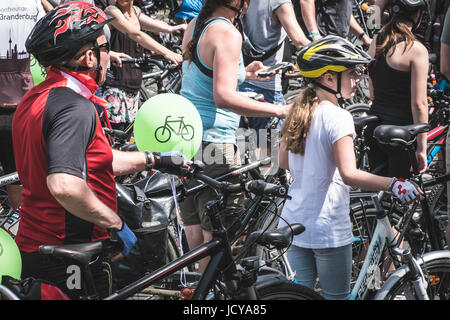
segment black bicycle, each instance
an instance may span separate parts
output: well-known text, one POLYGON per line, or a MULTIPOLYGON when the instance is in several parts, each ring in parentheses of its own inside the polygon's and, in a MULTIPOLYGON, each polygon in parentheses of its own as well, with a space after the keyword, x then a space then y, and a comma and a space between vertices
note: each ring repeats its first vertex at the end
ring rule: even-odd
POLYGON ((122 63, 132 64, 143 71, 141 90, 139 91, 140 95, 140 103, 141 105, 150 98, 155 95, 161 93, 179 93, 181 89, 181 64, 175 65, 168 61, 163 57, 159 55, 144 55, 142 58, 121 59, 122 63))
MULTIPOLYGON (((434 177, 425 177, 419 173, 415 152, 414 142, 417 135, 428 131, 430 127, 428 124, 416 124, 407 126, 399 126, 385 125, 377 127, 374 132, 374 138, 383 143, 406 149, 410 156, 413 169, 413 175, 411 179, 415 181, 424 192, 421 201, 410 206, 402 205, 392 198, 383 200, 381 204, 388 214, 392 225, 397 233, 397 243, 400 244, 403 240, 407 243, 414 257, 418 257, 431 251, 444 250, 448 248, 445 237, 445 230, 448 219, 447 213, 441 211, 440 202, 446 189, 446 183, 449 179, 450 175, 441 175, 434 177)), ((357 274, 366 253, 376 225, 376 210, 373 203, 368 199, 371 193, 358 192, 354 192, 351 207, 351 217, 353 225, 353 233, 356 240, 353 246, 353 255, 355 274, 357 274)), ((394 258, 385 254, 378 275, 378 280, 382 281, 391 270, 394 258)))
MULTIPOLYGON (((262 181, 250 181, 245 183, 233 184, 218 181, 202 174, 204 165, 198 161, 191 165, 188 175, 202 182, 217 191, 218 198, 207 203, 206 210, 214 228, 212 240, 192 250, 166 265, 146 275, 109 296, 105 300, 127 299, 137 296, 146 296, 145 290, 156 284, 161 291, 175 288, 179 290, 181 284, 178 271, 205 257, 211 257, 204 273, 196 279, 191 300, 208 300, 212 299, 227 300, 235 299, 268 300, 319 300, 324 299, 312 290, 303 286, 291 282, 277 270, 262 265, 258 257, 246 257, 237 264, 232 252, 227 230, 222 222, 221 212, 224 208, 227 196, 232 193, 246 190, 259 194, 263 193, 269 195, 276 194, 281 197, 287 197, 285 190, 276 185, 272 185, 262 181)), ((100 255, 108 255, 120 249, 119 241, 115 244, 108 240, 88 244, 66 245, 45 245, 40 247, 39 252, 49 254, 65 259, 73 259, 85 265, 100 255)), ((270 245, 282 248, 289 246, 293 236, 305 230, 301 224, 294 224, 269 232, 257 232, 249 235, 249 241, 263 245, 270 245)), ((98 295, 92 283, 89 268, 83 268, 84 272, 83 280, 86 292, 85 299, 97 299, 98 295)), ((152 290, 150 296, 155 297, 159 292, 152 290)))

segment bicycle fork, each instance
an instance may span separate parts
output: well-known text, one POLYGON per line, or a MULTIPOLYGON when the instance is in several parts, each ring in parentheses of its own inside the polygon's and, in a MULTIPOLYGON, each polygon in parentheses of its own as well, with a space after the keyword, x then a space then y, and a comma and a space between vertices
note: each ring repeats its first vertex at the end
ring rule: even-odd
POLYGON ((427 288, 427 282, 421 268, 418 263, 409 250, 399 248, 395 248, 393 251, 402 258, 403 263, 407 265, 409 269, 409 273, 413 287, 418 300, 430 300, 426 290, 427 288))

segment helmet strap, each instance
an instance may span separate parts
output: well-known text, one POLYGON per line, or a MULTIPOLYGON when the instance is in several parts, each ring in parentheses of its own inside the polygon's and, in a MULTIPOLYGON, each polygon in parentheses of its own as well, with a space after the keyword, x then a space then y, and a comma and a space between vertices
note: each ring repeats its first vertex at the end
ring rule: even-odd
MULTIPOLYGON (((90 48, 90 50, 93 50, 96 54, 97 59, 98 63, 97 65, 92 67, 82 66, 71 66, 67 64, 64 64, 63 67, 69 70, 78 72, 89 71, 98 71, 95 80, 97 84, 99 83, 100 79, 100 71, 103 69, 100 63, 100 49, 96 40, 94 42, 94 47, 90 48)), ((84 54, 87 50, 73 58, 75 58, 76 59, 80 57, 84 54)))
POLYGON ((223 3, 222 5, 227 8, 237 13, 235 17, 235 25, 242 34, 243 27, 242 29, 241 17, 244 3, 244 0, 241 0, 240 7, 239 9, 230 5, 226 3, 223 3))
POLYGON ((338 101, 338 104, 342 109, 345 101, 343 97, 342 96, 341 92, 342 80, 342 75, 340 71, 338 74, 337 72, 337 90, 334 90, 324 85, 319 82, 315 81, 313 81, 314 85, 328 92, 333 94, 337 97, 338 101))

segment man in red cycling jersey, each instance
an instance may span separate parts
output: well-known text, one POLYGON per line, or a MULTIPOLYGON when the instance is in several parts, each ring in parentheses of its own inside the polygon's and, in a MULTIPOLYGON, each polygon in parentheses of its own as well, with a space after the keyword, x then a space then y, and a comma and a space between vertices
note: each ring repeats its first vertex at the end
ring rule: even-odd
MULTIPOLYGON (((115 232, 124 244, 123 254, 127 255, 136 243, 136 237, 117 213, 116 189, 114 176, 144 170, 157 169, 177 173, 184 161, 174 156, 147 152, 123 152, 112 150, 103 131, 93 102, 105 107, 107 103, 94 95, 99 85, 104 82, 109 58, 109 45, 102 29, 111 19, 102 10, 83 2, 70 2, 55 7, 35 25, 26 42, 26 48, 43 66, 48 67, 45 81, 28 91, 19 104, 13 120, 13 142, 18 174, 24 188, 20 213, 21 219, 16 240, 21 252, 23 264, 22 278, 31 277, 52 281, 72 298, 78 298, 84 290, 69 280, 71 273, 66 262, 62 262, 51 256, 43 255, 37 251, 41 244, 72 244, 89 242, 109 238, 109 232, 115 232)), ((107 261, 100 261, 99 274, 93 274, 98 288, 109 288, 99 293, 103 296, 110 293, 110 266, 107 261)))

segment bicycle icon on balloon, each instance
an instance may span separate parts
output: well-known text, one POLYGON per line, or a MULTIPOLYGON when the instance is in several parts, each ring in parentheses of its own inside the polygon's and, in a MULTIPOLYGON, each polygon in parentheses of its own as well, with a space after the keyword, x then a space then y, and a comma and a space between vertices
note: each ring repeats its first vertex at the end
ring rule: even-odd
POLYGON ((191 141, 194 136, 194 130, 193 126, 185 123, 183 118, 183 116, 178 117, 180 120, 168 120, 172 117, 170 115, 166 117, 164 125, 158 127, 155 131, 155 138, 159 143, 164 143, 170 140, 172 133, 176 135, 181 136, 182 139, 186 141, 191 141))

